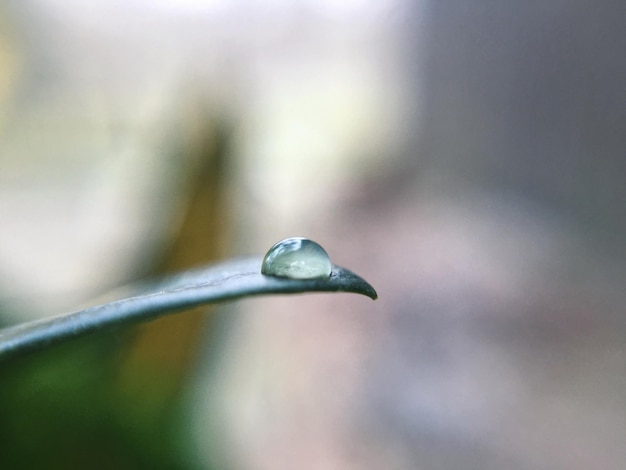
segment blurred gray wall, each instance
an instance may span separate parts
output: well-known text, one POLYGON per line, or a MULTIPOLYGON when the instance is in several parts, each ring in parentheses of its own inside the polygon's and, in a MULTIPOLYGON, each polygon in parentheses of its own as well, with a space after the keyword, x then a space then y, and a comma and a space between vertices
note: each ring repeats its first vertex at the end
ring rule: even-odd
POLYGON ((626 8, 623 2, 610 0, 594 1, 575 0, 537 1, 429 1, 424 22, 426 30, 414 43, 419 51, 415 82, 421 84, 422 124, 419 133, 417 164, 430 170, 423 174, 424 181, 442 173, 453 183, 463 182, 490 190, 520 195, 587 226, 604 241, 622 245, 626 229, 626 88, 626 8))

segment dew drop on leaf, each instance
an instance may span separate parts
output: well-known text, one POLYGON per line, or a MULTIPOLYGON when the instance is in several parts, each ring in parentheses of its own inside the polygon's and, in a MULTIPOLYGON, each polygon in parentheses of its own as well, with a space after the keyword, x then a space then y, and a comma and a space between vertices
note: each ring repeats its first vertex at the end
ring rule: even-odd
POLYGON ((263 260, 261 272, 266 275, 271 276, 295 279, 329 279, 332 267, 329 256, 324 249, 317 243, 309 239, 298 237, 294 237, 285 239, 277 243, 269 249, 263 260))

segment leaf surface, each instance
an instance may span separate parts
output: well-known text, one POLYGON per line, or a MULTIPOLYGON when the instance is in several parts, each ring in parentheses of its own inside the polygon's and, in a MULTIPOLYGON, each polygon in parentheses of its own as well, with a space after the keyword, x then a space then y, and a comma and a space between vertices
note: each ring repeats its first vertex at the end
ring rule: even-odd
POLYGON ((0 330, 0 360, 42 349, 61 342, 112 327, 152 320, 160 316, 200 305, 233 300, 251 296, 316 292, 348 292, 362 294, 376 300, 377 294, 373 287, 359 276, 344 268, 334 265, 329 279, 316 279, 308 280, 277 278, 263 275, 260 271, 262 258, 257 257, 227 261, 210 267, 185 272, 135 288, 136 294, 128 297, 74 312, 20 324, 0 330))

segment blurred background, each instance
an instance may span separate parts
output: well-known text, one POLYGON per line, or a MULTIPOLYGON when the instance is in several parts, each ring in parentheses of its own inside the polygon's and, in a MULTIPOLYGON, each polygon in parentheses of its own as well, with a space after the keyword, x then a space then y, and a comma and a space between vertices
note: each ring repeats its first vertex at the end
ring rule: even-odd
POLYGON ((7 468, 348 469, 620 469, 626 461, 626 157, 626 35, 624 6, 618 1, 341 1, 168 0, 98 1, 25 0, 0 2, 0 320, 4 326, 76 309, 120 285, 234 256, 264 253, 276 240, 303 235, 322 243, 334 261, 364 276, 378 291, 380 300, 330 294, 253 299, 172 316, 146 325, 98 334, 0 368, 0 463, 7 468))

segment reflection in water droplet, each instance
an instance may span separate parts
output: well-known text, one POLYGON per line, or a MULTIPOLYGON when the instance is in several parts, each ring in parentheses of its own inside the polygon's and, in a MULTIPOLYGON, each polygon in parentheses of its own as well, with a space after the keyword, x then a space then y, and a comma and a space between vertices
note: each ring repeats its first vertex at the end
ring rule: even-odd
POLYGON ((263 260, 261 272, 266 275, 296 279, 326 279, 330 277, 332 266, 328 255, 324 249, 314 241, 305 238, 297 237, 285 239, 277 243, 268 251, 263 260))

